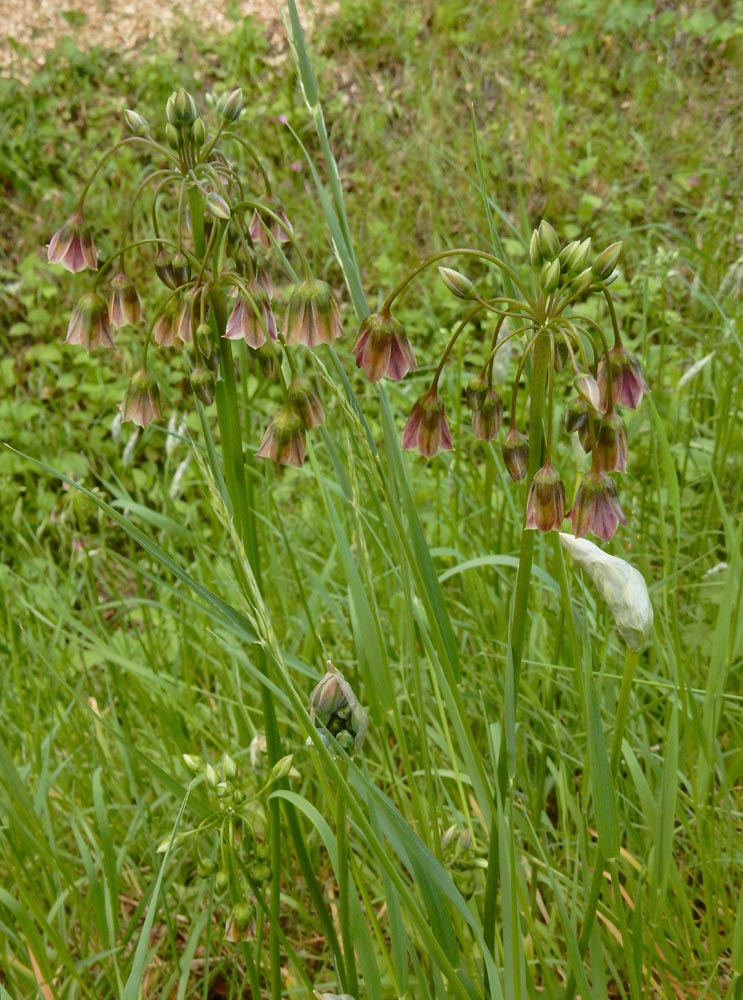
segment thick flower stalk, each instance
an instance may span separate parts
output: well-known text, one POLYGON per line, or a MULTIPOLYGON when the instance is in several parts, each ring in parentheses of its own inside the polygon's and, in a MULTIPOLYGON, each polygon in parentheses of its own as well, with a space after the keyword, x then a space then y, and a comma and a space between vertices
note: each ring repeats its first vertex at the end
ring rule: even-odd
POLYGON ((243 341, 259 376, 272 384, 260 397, 273 400, 273 412, 257 454, 283 464, 301 465, 305 458, 305 433, 318 425, 324 409, 316 393, 297 392, 302 350, 332 343, 342 335, 340 311, 330 286, 313 274, 284 209, 258 156, 235 129, 245 106, 241 91, 235 90, 222 100, 213 130, 205 122, 193 97, 182 89, 172 94, 165 108, 164 142, 157 142, 145 117, 130 109, 123 116, 131 134, 106 153, 82 192, 77 209, 49 241, 48 260, 74 272, 93 270, 93 287, 81 297, 68 327, 67 341, 90 350, 114 345, 114 331, 132 327, 141 345, 141 359, 121 408, 124 417, 142 426, 161 417, 156 368, 148 356, 151 348, 180 348, 187 356, 193 397, 206 407, 219 400, 219 383, 232 381, 227 368, 233 364, 229 341, 243 341), (136 143, 151 155, 151 165, 135 193, 117 249, 101 261, 84 208, 89 189, 101 166, 124 145, 136 143), (245 147, 255 168, 255 177, 242 178, 230 152, 245 147), (134 232, 138 204, 149 198, 149 227, 144 233, 134 232), (283 324, 275 318, 281 302, 285 302, 283 324))
POLYGON ((373 383, 384 377, 399 380, 417 368, 415 354, 403 327, 392 311, 395 301, 414 279, 434 263, 447 290, 467 304, 468 312, 454 330, 443 351, 428 390, 416 401, 403 432, 402 445, 429 458, 454 446, 439 385, 454 345, 472 329, 472 321, 492 322, 492 336, 482 349, 480 335, 472 352, 464 350, 465 363, 475 369, 465 391, 476 439, 493 442, 506 424, 501 451, 508 475, 515 482, 527 481, 524 527, 540 531, 559 530, 567 513, 578 536, 590 532, 608 540, 625 520, 612 474, 626 472, 628 457, 627 431, 618 407, 635 407, 648 390, 637 359, 624 347, 608 287, 614 279, 622 245, 616 242, 594 255, 590 238, 561 244, 553 228, 544 220, 532 233, 529 249, 531 275, 522 275, 510 263, 482 250, 462 248, 440 253, 423 262, 392 291, 378 312, 364 319, 354 348, 357 364, 373 383), (566 402, 563 424, 567 433, 576 433, 583 448, 591 457, 590 470, 579 487, 571 508, 567 510, 565 485, 552 457, 557 424, 554 414, 564 393, 556 388, 559 381, 571 382, 573 394, 566 402), (498 291, 480 291, 475 281, 448 265, 453 257, 475 260, 496 272, 498 291), (496 385, 496 357, 505 347, 522 346, 509 391, 503 393, 510 402, 505 420, 502 386, 496 385), (608 335, 592 311, 581 312, 581 305, 592 294, 604 299, 610 327, 608 335))

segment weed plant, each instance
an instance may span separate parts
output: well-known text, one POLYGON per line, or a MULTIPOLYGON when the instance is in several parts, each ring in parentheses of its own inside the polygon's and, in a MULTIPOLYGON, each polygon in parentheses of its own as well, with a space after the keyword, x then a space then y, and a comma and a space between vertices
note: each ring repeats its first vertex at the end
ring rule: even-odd
MULTIPOLYGON (((728 5, 688 4, 678 13, 650 4, 420 4, 411 12, 380 1, 343 4, 338 18, 317 32, 313 73, 296 24, 291 25, 303 88, 293 92, 286 62, 271 71, 260 33, 247 22, 226 42, 185 36, 179 51, 127 64, 66 45, 29 87, 3 82, 4 195, 12 208, 3 240, 2 437, 25 454, 3 451, 0 736, 0 996, 407 996, 740 996, 743 955, 741 872, 741 358, 736 77, 741 73, 741 14, 728 5), (322 387, 327 421, 307 437, 307 463, 299 470, 252 462, 271 414, 268 397, 235 396, 252 492, 248 513, 261 555, 261 585, 219 456, 231 454, 224 428, 185 404, 189 369, 175 358, 159 371, 164 419, 136 433, 112 424, 142 338, 124 330, 112 359, 62 344, 85 274, 63 282, 36 252, 74 207, 96 149, 122 137, 113 108, 161 109, 174 88, 223 94, 238 84, 254 98, 246 116, 316 273, 340 294, 345 338, 310 359, 322 387), (624 339, 640 360, 652 394, 626 416, 630 445, 620 501, 628 522, 604 548, 642 570, 656 614, 652 641, 633 663, 601 592, 536 533, 517 700, 509 686, 509 617, 520 558, 525 487, 511 482, 492 443, 472 439, 464 389, 477 370, 458 340, 444 382, 453 449, 428 461, 399 449, 404 418, 427 387, 462 303, 436 278, 395 306, 421 367, 390 388, 369 387, 350 354, 360 322, 422 258, 455 243, 497 250, 491 232, 520 273, 528 273, 529 233, 546 216, 565 241, 590 232, 596 246, 625 241, 620 275, 610 288, 624 339), (248 917, 220 882, 222 815, 250 800, 235 864, 251 895, 248 917), (350 757, 316 726, 342 733, 359 700, 370 716, 361 754, 350 757), (330 659, 350 688, 320 688, 330 659), (263 750, 269 700, 279 744, 263 750), (479 172, 470 122, 470 101, 478 118, 479 172)), ((89 212, 104 258, 112 252, 143 162, 130 154, 107 173, 89 212)), ((248 396, 259 386, 239 369, 248 396)))

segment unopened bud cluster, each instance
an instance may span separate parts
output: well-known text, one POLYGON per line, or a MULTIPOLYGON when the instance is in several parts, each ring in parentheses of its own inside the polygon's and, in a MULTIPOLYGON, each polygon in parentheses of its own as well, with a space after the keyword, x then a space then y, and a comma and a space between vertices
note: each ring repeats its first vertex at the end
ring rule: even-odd
POLYGON ((397 381, 417 369, 416 355, 403 327, 391 312, 394 300, 425 267, 455 255, 472 257, 501 272, 501 294, 480 293, 474 281, 449 266, 438 266, 439 276, 448 290, 467 303, 469 311, 453 333, 441 357, 428 390, 415 402, 402 435, 403 448, 417 450, 426 458, 452 448, 452 437, 438 383, 455 344, 476 318, 481 325, 490 319, 492 335, 465 392, 475 437, 487 442, 497 438, 504 422, 504 402, 495 379, 495 358, 505 345, 521 344, 522 349, 510 390, 509 420, 500 451, 508 474, 516 483, 528 478, 525 527, 542 531, 559 530, 566 515, 571 518, 576 536, 592 532, 607 540, 621 523, 626 523, 611 474, 626 471, 628 435, 617 407, 635 408, 648 389, 637 360, 623 345, 608 287, 614 279, 622 245, 617 241, 595 254, 590 237, 561 244, 553 227, 543 220, 532 234, 529 246, 530 278, 520 274, 512 265, 486 252, 469 248, 434 255, 398 285, 378 312, 363 320, 355 347, 357 364, 372 382, 385 376, 397 381), (571 378, 574 395, 568 400, 564 422, 567 433, 575 433, 592 462, 568 512, 564 482, 552 463, 553 416, 556 380, 571 378), (529 358, 534 372, 537 358, 546 359, 535 389, 542 398, 521 407, 527 415, 519 419, 518 404, 529 358), (608 335, 592 315, 580 313, 580 305, 592 293, 604 297, 610 318, 608 335), (529 416, 544 410, 544 434, 527 433, 529 416), (529 453, 536 439, 541 455, 538 468, 529 453))
POLYGON ((270 846, 263 838, 262 832, 266 828, 265 811, 267 797, 275 783, 292 772, 292 756, 284 757, 274 765, 268 775, 261 775, 256 768, 246 781, 241 781, 238 764, 225 752, 218 764, 212 764, 195 755, 183 754, 183 762, 190 773, 204 781, 215 808, 195 829, 164 839, 157 849, 162 852, 189 842, 198 877, 212 879, 216 893, 225 896, 231 908, 226 921, 225 938, 231 941, 245 940, 253 935, 255 927, 255 893, 271 881, 270 846))
POLYGON ((145 215, 152 223, 146 234, 134 233, 128 221, 118 247, 99 265, 99 255, 83 207, 92 176, 74 213, 50 239, 48 259, 75 273, 87 269, 96 272, 92 289, 82 295, 69 324, 66 341, 89 349, 114 346, 115 331, 127 326, 142 331, 141 361, 121 406, 124 418, 143 426, 160 417, 160 396, 157 382, 147 360, 151 342, 162 348, 181 347, 188 356, 192 395, 207 407, 214 401, 224 364, 232 364, 228 341, 244 341, 258 375, 277 384, 281 401, 257 453, 279 463, 301 465, 304 460, 306 432, 323 421, 324 411, 313 385, 297 373, 297 363, 288 353, 297 344, 313 349, 332 342, 342 335, 339 310, 329 285, 313 275, 284 210, 258 157, 254 155, 257 180, 242 178, 228 155, 243 142, 232 129, 243 113, 244 99, 240 89, 228 94, 219 102, 217 126, 210 130, 193 96, 181 88, 170 96, 165 108, 164 142, 155 141, 148 120, 132 109, 123 115, 130 134, 118 146, 136 142, 152 155, 152 164, 134 198, 151 198, 151 212, 129 212, 129 220, 145 215), (153 280, 144 307, 132 270, 138 275, 149 271, 153 280), (285 301, 283 324, 277 321, 276 304, 285 301), (298 280, 288 260, 294 255, 301 276, 298 280))
POLYGON ((313 690, 310 699, 310 717, 325 743, 330 746, 330 736, 348 754, 360 752, 368 727, 368 714, 359 702, 351 686, 338 669, 328 662, 326 673, 313 690))

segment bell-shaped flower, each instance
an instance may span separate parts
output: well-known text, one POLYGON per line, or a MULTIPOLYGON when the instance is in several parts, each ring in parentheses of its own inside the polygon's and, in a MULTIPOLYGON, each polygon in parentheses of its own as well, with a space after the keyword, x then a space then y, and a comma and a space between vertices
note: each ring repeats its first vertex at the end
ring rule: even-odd
POLYGON ((48 248, 48 259, 50 263, 57 263, 74 273, 87 269, 97 270, 98 264, 98 253, 91 234, 91 229, 84 217, 82 211, 78 209, 60 228, 51 238, 48 248))
POLYGON ((512 425, 507 434, 502 445, 502 454, 507 471, 511 479, 517 483, 523 480, 527 473, 528 467, 529 452, 528 437, 512 425))
POLYGON ((362 323, 354 349, 357 366, 363 369, 369 382, 376 382, 384 376, 398 382, 409 372, 418 370, 414 352, 401 323, 387 311, 383 311, 369 315, 362 323))
POLYGON ((575 535, 580 538, 590 532, 608 541, 614 535, 619 523, 626 524, 627 520, 619 504, 616 486, 608 475, 599 469, 592 468, 585 475, 577 491, 573 506, 568 515, 572 522, 575 535))
POLYGON ((145 368, 140 368, 130 379, 125 398, 120 407, 123 419, 133 422, 143 428, 161 417, 160 403, 158 386, 152 374, 145 368))
POLYGON ((67 343, 80 345, 87 350, 91 350, 98 346, 114 347, 113 334, 109 320, 106 300, 99 292, 91 291, 82 295, 73 313, 69 323, 66 338, 67 343))
POLYGON ((537 472, 532 480, 527 501, 526 516, 526 528, 547 531, 559 529, 565 516, 565 487, 559 474, 554 469, 548 460, 537 472))
POLYGON ((120 270, 111 279, 109 298, 109 315, 112 326, 117 329, 127 326, 135 326, 141 321, 142 315, 141 301, 133 280, 124 270, 120 270))
POLYGON ((320 399, 309 381, 295 376, 288 386, 287 395, 290 406, 299 414, 306 429, 311 429, 322 424, 326 415, 320 399))
POLYGON ((224 338, 234 340, 244 340, 252 349, 257 349, 267 342, 267 336, 277 340, 277 329, 269 298, 263 286, 253 281, 248 288, 249 297, 239 293, 227 323, 224 338))
POLYGON ((418 450, 426 459, 433 456, 440 450, 452 450, 452 440, 450 430, 446 419, 444 403, 436 390, 431 389, 415 403, 402 435, 402 448, 410 450, 418 450))
POLYGON ((643 376, 639 360, 625 348, 623 344, 614 344, 608 354, 608 358, 603 358, 598 366, 597 379, 601 390, 604 407, 608 408, 609 398, 609 369, 611 374, 611 403, 633 409, 637 407, 643 396, 649 393, 649 388, 643 376))
POLYGON ((560 540, 573 559, 588 575, 609 607, 619 633, 629 647, 634 650, 641 650, 651 638, 653 623, 653 611, 645 581, 641 573, 623 559, 606 553, 590 541, 561 533, 560 540))
MULTIPOLYGON (((502 424, 503 404, 501 397, 496 390, 491 388, 486 391, 485 399, 479 407, 473 410, 472 419, 472 427, 476 438, 485 441, 493 440, 499 432, 502 424)), ((470 397, 468 393, 468 402, 470 397)))
POLYGON ((616 412, 612 411, 599 419, 596 425, 596 437, 593 449, 598 467, 606 472, 616 471, 621 472, 626 471, 628 447, 626 427, 623 420, 616 412))
POLYGON ((290 297, 284 322, 283 335, 288 344, 300 343, 312 348, 321 343, 329 344, 342 335, 339 311, 328 284, 318 279, 309 278, 297 283, 290 297))
POLYGON ((257 457, 266 458, 278 463, 300 467, 304 463, 306 451, 305 426, 299 413, 289 406, 280 409, 267 429, 262 442, 256 453, 257 457))

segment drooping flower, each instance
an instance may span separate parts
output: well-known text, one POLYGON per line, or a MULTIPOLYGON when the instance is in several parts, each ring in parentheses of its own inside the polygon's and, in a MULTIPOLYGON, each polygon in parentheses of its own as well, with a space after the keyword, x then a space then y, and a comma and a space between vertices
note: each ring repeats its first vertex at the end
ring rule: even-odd
POLYGON ((72 215, 51 238, 48 248, 48 259, 50 263, 57 263, 74 273, 86 269, 97 270, 98 264, 98 253, 91 234, 91 229, 79 208, 72 215))
POLYGON ((239 293, 227 323, 224 335, 225 339, 238 340, 243 339, 250 347, 257 349, 267 342, 267 333, 273 340, 277 340, 277 329, 269 298, 263 286, 255 282, 251 282, 248 291, 251 298, 239 293))
POLYGON ((652 632, 654 614, 645 580, 640 572, 623 559, 606 553, 590 541, 561 533, 560 538, 562 544, 579 566, 587 573, 608 605, 620 635, 632 650, 641 650, 649 640, 652 632))
POLYGON ((526 529, 537 529, 544 532, 560 528, 565 515, 565 489, 561 478, 548 460, 537 472, 532 480, 527 501, 526 516, 526 529))
POLYGON ((610 350, 607 358, 603 358, 599 364, 597 378, 601 391, 604 408, 608 408, 609 378, 609 367, 611 374, 611 400, 613 404, 635 409, 644 395, 648 394, 650 390, 644 378, 639 360, 625 348, 622 343, 614 345, 610 350))
POLYGON ((622 472, 626 471, 626 467, 628 448, 626 427, 621 417, 615 412, 611 412, 602 417, 597 421, 594 451, 598 467, 606 472, 617 471, 622 472))
POLYGON ((176 332, 175 323, 178 304, 175 298, 171 297, 166 304, 163 310, 154 323, 152 330, 152 337, 157 344, 162 347, 169 347, 175 345, 176 332))
POLYGON ((440 450, 452 450, 452 440, 450 431, 446 418, 444 404, 436 389, 431 389, 415 403, 402 434, 402 448, 410 450, 418 450, 426 458, 432 457, 440 450))
POLYGON ((260 208, 255 209, 248 229, 249 235, 252 241, 270 248, 272 243, 269 233, 278 244, 290 242, 293 228, 279 199, 272 194, 265 199, 265 206, 277 217, 274 218, 266 212, 261 213, 260 208))
POLYGON ((502 424, 503 404, 501 397, 495 389, 489 388, 486 393, 485 399, 479 407, 473 410, 472 419, 472 427, 476 438, 485 441, 493 440, 499 432, 502 424))
POLYGON ((322 424, 326 415, 320 399, 309 381, 295 376, 288 386, 287 395, 290 406, 299 414, 306 429, 311 429, 322 424))
POLYGON ((508 474, 513 481, 519 483, 527 474, 529 453, 528 438, 513 425, 507 433, 502 445, 502 453, 508 474))
POLYGON ((104 297, 98 292, 93 291, 82 294, 69 322, 66 338, 67 343, 79 345, 87 350, 91 350, 98 346, 113 347, 114 343, 113 335, 108 315, 107 304, 104 297))
POLYGON ((141 321, 142 313, 141 301, 133 280, 124 270, 120 270, 112 277, 109 298, 109 315, 112 326, 117 329, 127 326, 135 326, 141 321))
POLYGON ((572 522, 575 535, 580 538, 590 532, 605 540, 609 540, 614 535, 619 523, 626 524, 627 520, 619 504, 616 486, 606 473, 593 467, 585 475, 578 489, 572 508, 568 514, 572 522))
POLYGON ((301 343, 308 347, 312 348, 321 343, 329 344, 342 335, 339 310, 328 284, 318 279, 308 278, 298 283, 290 296, 282 333, 288 344, 301 343))
POLYGON ((417 364, 414 352, 401 323, 387 311, 383 311, 369 315, 362 323, 354 349, 357 367, 363 368, 365 374, 370 382, 375 382, 385 376, 395 381, 401 380, 408 372, 417 370, 417 364))
POLYGON ((145 368, 141 368, 131 377, 124 400, 120 407, 123 420, 131 421, 143 428, 161 417, 160 403, 158 386, 152 374, 145 368))
POLYGON ((261 444, 256 453, 257 457, 266 458, 281 464, 293 465, 299 467, 304 463, 306 452, 305 427, 301 416, 292 407, 284 407, 278 411, 268 428, 261 444))

